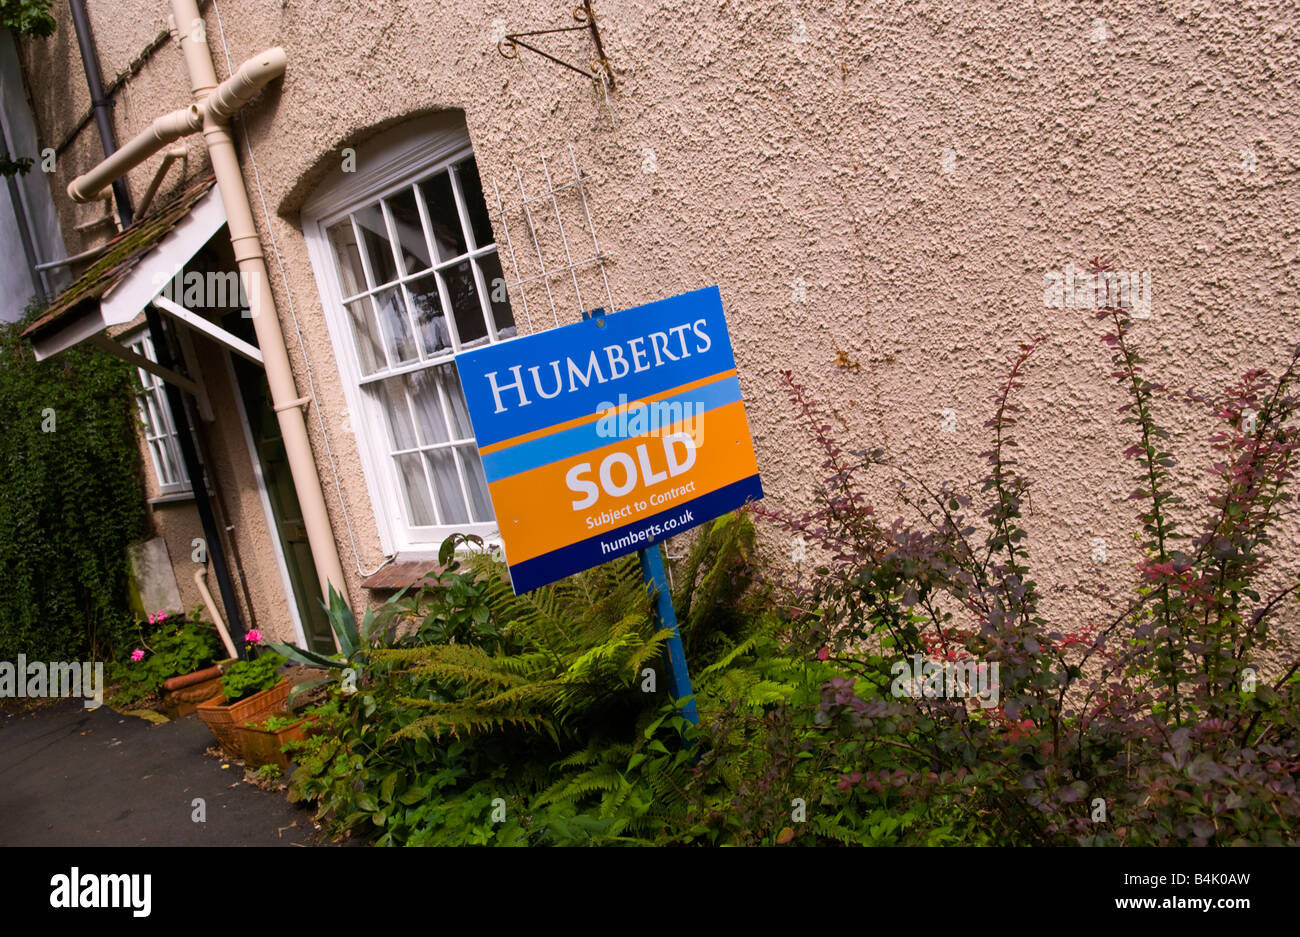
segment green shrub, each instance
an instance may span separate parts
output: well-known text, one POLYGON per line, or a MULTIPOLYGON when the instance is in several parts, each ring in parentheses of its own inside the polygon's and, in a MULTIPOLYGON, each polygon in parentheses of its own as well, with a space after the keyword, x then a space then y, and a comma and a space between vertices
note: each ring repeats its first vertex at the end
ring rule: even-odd
POLYGON ((0 0, 0 26, 12 30, 15 34, 43 38, 51 36, 56 28, 56 21, 50 11, 51 0, 0 0))
POLYGON ((810 610, 795 630, 810 656, 818 650, 844 674, 827 682, 809 714, 840 777, 824 794, 817 819, 793 835, 835 835, 824 818, 833 812, 859 825, 895 806, 899 841, 1019 844, 1279 844, 1300 842, 1300 657, 1277 639, 1295 619, 1300 575, 1271 542, 1294 497, 1300 350, 1280 376, 1254 370, 1220 393, 1191 397, 1211 414, 1214 494, 1180 496, 1154 405, 1167 392, 1146 377, 1123 309, 1104 309, 1115 376, 1130 397, 1124 421, 1130 428, 1142 561, 1119 572, 1126 595, 1094 621, 1050 621, 1041 610, 1021 513, 1029 483, 1014 467, 1016 401, 1035 342, 1021 347, 995 401, 987 475, 977 495, 900 473, 902 497, 917 516, 890 523, 876 517, 860 476, 893 469, 883 454, 846 451, 829 436, 830 418, 787 372, 789 390, 825 460, 815 511, 799 517, 768 512, 820 551, 809 582, 791 603, 810 610), (946 660, 996 668, 997 692, 983 705, 934 685, 911 687, 903 677, 914 659, 937 669, 946 660), (1277 676, 1265 680, 1270 655, 1282 657, 1277 676))
POLYGON ((301 719, 297 716, 286 716, 274 715, 260 722, 245 722, 244 725, 250 728, 258 729, 269 732, 275 732, 293 725, 301 719))
MULTIPOLYGON (((490 557, 453 554, 462 537, 444 544, 442 571, 426 589, 398 595, 366 616, 359 631, 342 607, 332 610, 357 683, 352 695, 336 689, 330 703, 316 710, 322 734, 294 746, 299 767, 291 779, 291 798, 317 801, 320 820, 335 834, 354 833, 381 843, 523 845, 745 840, 735 824, 718 823, 719 806, 739 794, 733 773, 703 776, 694 767, 699 753, 682 745, 708 736, 688 725, 660 686, 647 694, 647 668, 663 681, 661 661, 666 632, 655 627, 637 557, 627 557, 516 598, 503 567, 490 557), (415 630, 407 638, 394 638, 402 623, 415 630)), ((777 634, 784 626, 756 600, 746 607, 754 530, 743 514, 720 519, 702 531, 677 581, 684 642, 695 648, 697 702, 706 724, 728 703, 728 711, 758 712, 796 692, 816 698, 822 666, 780 656, 777 634)), ((739 748, 745 731, 734 726, 728 738, 739 748)), ((751 763, 762 763, 761 745, 752 745, 751 763)))
POLYGON ((863 471, 893 469, 882 453, 848 452, 830 436, 831 419, 787 373, 788 387, 826 461, 815 510, 799 517, 761 509, 820 553, 802 583, 776 601, 752 561, 753 530, 745 513, 703 527, 687 558, 676 565, 674 599, 691 665, 701 725, 689 726, 674 701, 640 691, 645 668, 657 669, 665 635, 655 629, 635 558, 628 557, 516 598, 500 565, 488 557, 454 558, 449 540, 436 585, 368 612, 360 629, 338 609, 356 692, 337 687, 320 713, 323 734, 302 744, 290 796, 314 801, 327 829, 381 843, 430 845, 751 844, 825 845, 1294 843, 1300 835, 1300 662, 1277 640, 1279 625, 1294 621, 1300 578, 1292 565, 1281 570, 1271 540, 1293 497, 1299 355, 1277 379, 1255 370, 1220 394, 1197 398, 1213 414, 1218 490, 1195 516, 1176 495, 1153 404, 1161 389, 1145 378, 1122 312, 1109 309, 1116 376, 1128 391, 1143 559, 1127 578, 1131 599, 1097 623, 1050 622, 1041 611, 1021 515, 1029 483, 1014 467, 1016 401, 1035 343, 1023 346, 996 398, 987 476, 975 492, 931 483, 901 471, 901 494, 916 519, 880 520, 859 481, 863 471), (962 661, 994 675, 996 696, 972 702, 970 688, 908 686, 907 662, 962 661), (1286 650, 1279 677, 1263 680, 1269 654, 1286 650))
POLYGON ((278 669, 286 663, 285 658, 273 651, 264 651, 253 659, 236 661, 228 666, 223 674, 222 681, 223 693, 228 703, 233 703, 252 695, 271 688, 280 680, 278 669))

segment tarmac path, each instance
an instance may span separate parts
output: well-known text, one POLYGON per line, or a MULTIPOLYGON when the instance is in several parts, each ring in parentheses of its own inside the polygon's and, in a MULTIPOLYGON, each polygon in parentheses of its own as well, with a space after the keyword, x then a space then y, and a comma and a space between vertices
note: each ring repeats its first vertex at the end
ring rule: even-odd
POLYGON ((156 725, 138 717, 122 715, 105 706, 87 711, 81 698, 71 698, 26 711, 10 704, 0 709, 0 845, 314 845, 320 841, 309 809, 289 803, 284 792, 264 791, 244 781, 242 765, 205 755, 204 749, 216 744, 206 726, 194 715, 156 725), (202 799, 204 820, 198 821, 196 798, 202 799))

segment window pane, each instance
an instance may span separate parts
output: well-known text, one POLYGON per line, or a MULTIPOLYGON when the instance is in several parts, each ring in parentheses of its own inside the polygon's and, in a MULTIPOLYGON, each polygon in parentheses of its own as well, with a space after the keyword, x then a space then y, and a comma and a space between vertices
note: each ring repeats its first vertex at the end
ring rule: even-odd
MULTIPOLYGON (((148 450, 158 484, 163 491, 188 488, 187 476, 169 406, 161 379, 137 367, 135 373, 139 382, 135 392, 139 429, 148 450)), ((151 340, 145 335, 125 344, 128 348, 152 361, 157 361, 151 340)))
POLYGON ((451 337, 433 274, 407 283, 425 357, 432 357, 451 348, 451 337))
POLYGON ((173 435, 164 437, 161 441, 165 467, 164 473, 165 477, 164 481, 168 484, 176 484, 183 482, 183 474, 182 470, 183 462, 179 449, 178 439, 173 435))
POLYGON ((407 509, 408 521, 412 526, 430 526, 436 524, 436 520, 426 478, 423 470, 420 453, 395 456, 407 509))
POLYGON ((425 269, 430 266, 429 252, 413 189, 408 188, 389 199, 388 203, 406 272, 408 275, 425 269))
POLYGON ((145 391, 142 397, 143 403, 147 414, 146 419, 146 429, 147 435, 153 438, 159 438, 165 431, 161 413, 161 402, 157 398, 155 390, 145 391))
POLYGON ((402 292, 400 287, 394 287, 377 293, 374 299, 392 363, 403 363, 415 360, 418 356, 408 317, 402 292))
POLYGON ((379 331, 374 317, 372 304, 370 298, 365 297, 345 304, 351 323, 358 355, 359 365, 363 374, 368 375, 387 367, 379 331))
POLYGON ((429 215, 433 237, 441 261, 446 261, 466 253, 467 249, 449 177, 446 172, 440 172, 419 185, 424 196, 429 215))
POLYGON ((367 257, 376 286, 393 281, 397 278, 396 266, 380 206, 376 203, 355 213, 353 217, 365 243, 367 257))
POLYGON ((464 524, 469 522, 469 518, 460 484, 459 477, 451 450, 439 449, 424 453, 429 465, 431 477, 436 490, 439 504, 442 510, 443 524, 464 524))
POLYGON ((476 247, 484 247, 495 242, 479 174, 475 163, 472 157, 457 164, 456 168, 462 196, 467 210, 476 247))
POLYGON ((466 485, 472 501, 474 520, 488 523, 494 519, 488 490, 480 459, 474 446, 457 448, 464 470, 466 485))
POLYGON ((499 257, 496 252, 477 259, 481 270, 498 336, 503 338, 515 336, 516 330, 512 313, 509 306, 508 295, 499 257))
POLYGON ((425 446, 449 441, 448 431, 437 384, 438 376, 433 368, 407 375, 411 399, 414 406, 421 444, 425 446))
POLYGON ((380 394, 389 427, 393 450, 413 449, 418 446, 401 376, 380 382, 380 394))
POLYGON ((148 442, 148 444, 155 467, 160 486, 165 486, 172 483, 172 478, 169 473, 162 447, 161 442, 155 439, 148 442))
POLYGON ((487 328, 469 260, 463 261, 440 274, 443 278, 454 317, 457 333, 462 347, 469 347, 487 339, 487 328))
POLYGON ((360 256, 352 227, 349 221, 345 220, 330 227, 327 233, 336 258, 343 295, 347 297, 359 294, 367 288, 360 256))
POLYGON ((464 439, 473 438, 472 428, 462 387, 459 380, 458 373, 452 364, 440 366, 443 385, 446 389, 453 422, 453 431, 456 439, 464 439))

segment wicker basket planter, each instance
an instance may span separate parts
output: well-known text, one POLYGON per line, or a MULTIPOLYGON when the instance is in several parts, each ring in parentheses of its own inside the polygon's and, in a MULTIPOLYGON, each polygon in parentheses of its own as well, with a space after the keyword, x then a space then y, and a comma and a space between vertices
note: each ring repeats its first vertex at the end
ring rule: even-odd
POLYGON ((218 695, 197 706, 197 714, 207 726, 225 752, 235 758, 243 758, 242 739, 243 735, 241 729, 246 722, 261 722, 271 716, 284 712, 290 690, 290 682, 282 679, 274 687, 252 695, 232 704, 226 702, 224 696, 218 695))
POLYGON ((249 767, 260 767, 267 764, 274 764, 287 771, 291 759, 283 752, 283 746, 288 743, 302 741, 307 737, 307 731, 310 726, 308 720, 301 719, 290 725, 273 731, 241 725, 238 730, 241 740, 242 758, 249 767))

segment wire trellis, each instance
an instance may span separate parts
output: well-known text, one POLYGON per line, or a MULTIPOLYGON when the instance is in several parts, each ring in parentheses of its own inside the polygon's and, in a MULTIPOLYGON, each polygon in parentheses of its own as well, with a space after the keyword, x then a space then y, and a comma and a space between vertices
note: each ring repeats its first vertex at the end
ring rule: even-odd
MULTIPOLYGON (((506 284, 513 301, 517 300, 530 332, 537 330, 528 299, 528 288, 531 283, 535 294, 539 283, 544 291, 554 327, 561 325, 560 308, 568 305, 561 289, 553 281, 568 279, 576 307, 574 321, 590 310, 584 298, 580 272, 589 277, 591 270, 600 273, 595 296, 600 296, 602 285, 606 312, 616 312, 605 267, 609 255, 602 250, 592 221, 586 190, 590 174, 579 166, 571 143, 567 146, 573 178, 556 184, 547 158, 540 157, 545 190, 539 194, 528 195, 521 169, 515 166, 515 179, 519 192, 519 201, 506 205, 495 178, 492 185, 497 208, 491 215, 500 223, 513 280, 506 284), (575 190, 592 252, 576 260, 563 219, 559 195, 575 190), (527 241, 516 248, 515 237, 524 237, 527 241), (548 253, 554 262, 547 266, 548 253), (515 227, 511 226, 510 217, 515 217, 515 227), (518 228, 521 215, 523 228, 518 228)), ((590 298, 593 284, 588 282, 588 294, 590 298)))

